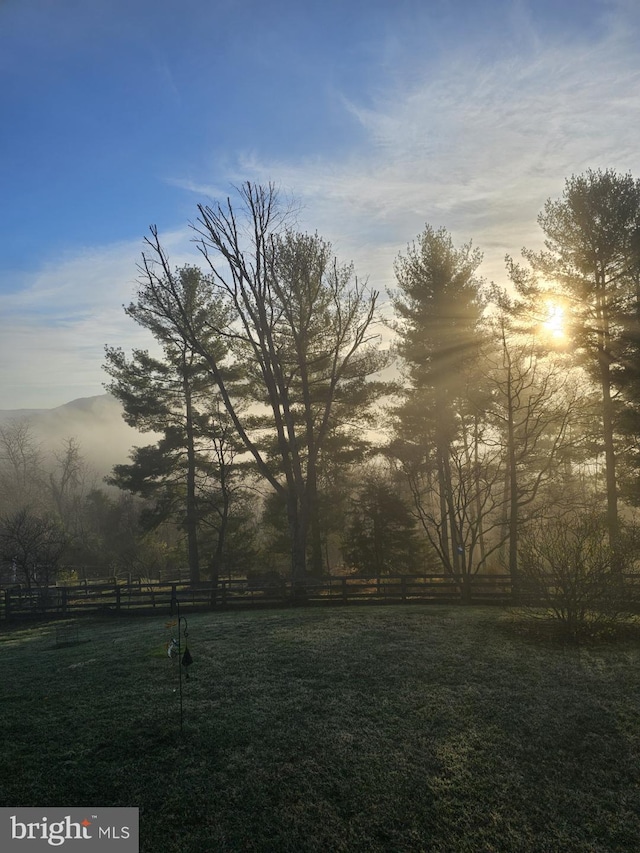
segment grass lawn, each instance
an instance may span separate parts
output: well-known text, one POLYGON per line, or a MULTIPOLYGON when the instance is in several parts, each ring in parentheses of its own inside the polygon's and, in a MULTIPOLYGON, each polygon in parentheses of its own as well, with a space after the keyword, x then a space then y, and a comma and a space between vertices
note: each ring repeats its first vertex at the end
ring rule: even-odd
POLYGON ((583 851, 640 851, 640 642, 631 640, 577 647, 533 641, 510 632, 500 609, 371 606, 363 607, 196 614, 188 617, 191 679, 184 684, 184 732, 180 734, 177 664, 167 658, 165 645, 174 632, 163 618, 120 618, 78 621, 81 644, 56 649, 54 622, 0 631, 2 739, 0 806, 139 806, 142 853, 229 851, 346 851, 417 851, 541 853, 583 851))

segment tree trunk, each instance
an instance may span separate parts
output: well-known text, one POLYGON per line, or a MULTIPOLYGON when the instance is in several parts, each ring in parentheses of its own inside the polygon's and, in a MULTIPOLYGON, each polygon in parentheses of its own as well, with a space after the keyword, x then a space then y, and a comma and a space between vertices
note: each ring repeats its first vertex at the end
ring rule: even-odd
POLYGON ((291 572, 292 582, 292 596, 294 600, 305 598, 306 580, 306 561, 307 529, 305 513, 295 495, 288 491, 287 506, 292 558, 291 572))
POLYGON ((603 436, 605 451, 606 485, 607 503, 607 524, 610 546, 614 552, 618 548, 619 532, 617 497, 616 464, 613 430, 613 403, 611 397, 611 386, 610 369, 605 353, 600 353, 600 372, 603 401, 603 436))
POLYGON ((187 486, 185 526, 187 534, 190 584, 197 584, 200 580, 199 555, 197 532, 196 476, 196 465, 195 444, 191 388, 187 374, 187 368, 185 364, 183 376, 183 390, 185 399, 186 411, 187 463, 187 486))
POLYGON ((512 594, 516 600, 520 592, 520 585, 518 573, 518 544, 519 520, 518 483, 515 440, 514 410, 510 377, 509 374, 507 400, 507 453, 509 500, 509 544, 508 567, 512 589, 512 594))
POLYGON ((453 489, 450 462, 449 459, 449 447, 447 443, 446 452, 443 456, 443 467, 445 491, 445 497, 449 520, 449 526, 451 538, 451 545, 452 555, 451 559, 453 571, 457 577, 460 573, 460 568, 461 562, 459 549, 461 545, 458 534, 457 519, 453 497, 453 489))
POLYGON ((477 525, 480 554, 480 563, 484 565, 486 553, 486 545, 485 541, 483 511, 480 493, 480 474, 479 451, 479 418, 477 414, 474 418, 474 468, 475 494, 477 525))
POLYGON ((449 543, 448 514, 446 496, 446 488, 443 458, 439 446, 436 448, 437 462, 438 486, 439 496, 441 527, 440 538, 442 555, 445 563, 445 568, 447 572, 452 573, 452 567, 449 543))
MULTIPOLYGON (((607 290, 605 269, 596 268, 595 286, 596 306, 596 317, 599 325, 597 335, 597 353, 602 395, 603 437, 605 452, 607 507, 607 524, 610 548, 615 552, 618 547, 619 531, 617 497, 616 466, 614 439, 614 422, 613 402, 611 398, 611 375, 610 366, 612 354, 612 341, 610 325, 611 306, 610 301, 611 297, 607 290)), ((619 561, 615 560, 613 564, 617 567, 619 561)))
POLYGON ((438 475, 440 495, 440 504, 442 519, 442 529, 443 553, 449 562, 449 569, 456 577, 459 573, 458 541, 455 509, 453 499, 452 481, 449 456, 451 451, 444 419, 449 410, 449 405, 441 387, 437 386, 435 395, 436 417, 436 449, 438 460, 438 475), (451 545, 451 551, 449 557, 449 540, 451 545))
POLYGON ((309 458, 307 464, 306 500, 309 523, 309 532, 311 549, 309 571, 315 577, 321 577, 323 573, 322 541, 318 501, 316 464, 314 459, 309 458))

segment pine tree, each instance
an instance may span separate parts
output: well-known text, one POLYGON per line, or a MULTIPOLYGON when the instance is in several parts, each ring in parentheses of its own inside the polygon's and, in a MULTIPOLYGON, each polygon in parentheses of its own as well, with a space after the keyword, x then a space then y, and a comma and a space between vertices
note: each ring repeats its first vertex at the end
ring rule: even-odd
POLYGON ((630 317, 637 314, 640 255, 638 248, 640 225, 640 180, 608 170, 591 170, 568 179, 561 199, 547 201, 538 221, 545 235, 546 251, 538 254, 530 252, 528 256, 534 268, 562 286, 572 301, 578 320, 574 332, 575 341, 583 355, 585 364, 599 385, 601 396, 602 437, 605 451, 608 529, 611 547, 615 547, 619 535, 615 388, 617 371, 624 361, 624 333, 630 317))
POLYGON ((469 243, 457 249, 445 228, 437 230, 427 225, 423 233, 397 259, 395 269, 399 289, 392 294, 394 308, 398 317, 399 351, 406 365, 405 401, 397 411, 397 431, 401 438, 420 447, 423 456, 433 464, 434 481, 439 505, 439 519, 436 524, 438 540, 437 546, 446 570, 458 576, 464 567, 463 520, 456 494, 452 447, 461 435, 460 407, 468 396, 470 370, 477 359, 481 338, 479 327, 483 307, 482 280, 476 277, 482 254, 469 243))

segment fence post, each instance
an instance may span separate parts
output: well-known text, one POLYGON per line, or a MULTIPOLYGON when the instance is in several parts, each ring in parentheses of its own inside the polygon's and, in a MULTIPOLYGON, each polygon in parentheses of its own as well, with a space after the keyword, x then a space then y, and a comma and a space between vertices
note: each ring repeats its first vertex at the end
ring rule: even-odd
POLYGON ((8 619, 10 615, 11 611, 11 589, 5 589, 5 618, 8 619))
POLYGON ((65 616, 67 615, 67 588, 62 586, 61 591, 61 601, 62 615, 65 616))
POLYGON ((116 583, 115 590, 116 606, 116 610, 119 611, 120 609, 121 603, 120 598, 121 600, 121 595, 120 586, 116 583))
POLYGON ((342 597, 345 604, 348 600, 347 593, 347 578, 343 576, 342 581, 342 597))

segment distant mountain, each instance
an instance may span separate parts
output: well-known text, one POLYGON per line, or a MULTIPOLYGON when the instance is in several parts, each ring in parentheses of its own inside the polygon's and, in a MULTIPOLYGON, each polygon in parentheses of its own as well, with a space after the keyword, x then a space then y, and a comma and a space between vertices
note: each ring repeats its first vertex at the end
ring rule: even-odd
POLYGON ((42 444, 43 451, 48 454, 58 451, 64 440, 72 437, 76 439, 87 462, 102 476, 108 473, 115 464, 127 462, 132 446, 152 443, 156 438, 150 434, 142 434, 127 425, 123 419, 121 403, 108 394, 84 398, 80 398, 53 409, 30 409, 0 410, 0 423, 12 420, 24 420, 28 422, 35 436, 42 444))

